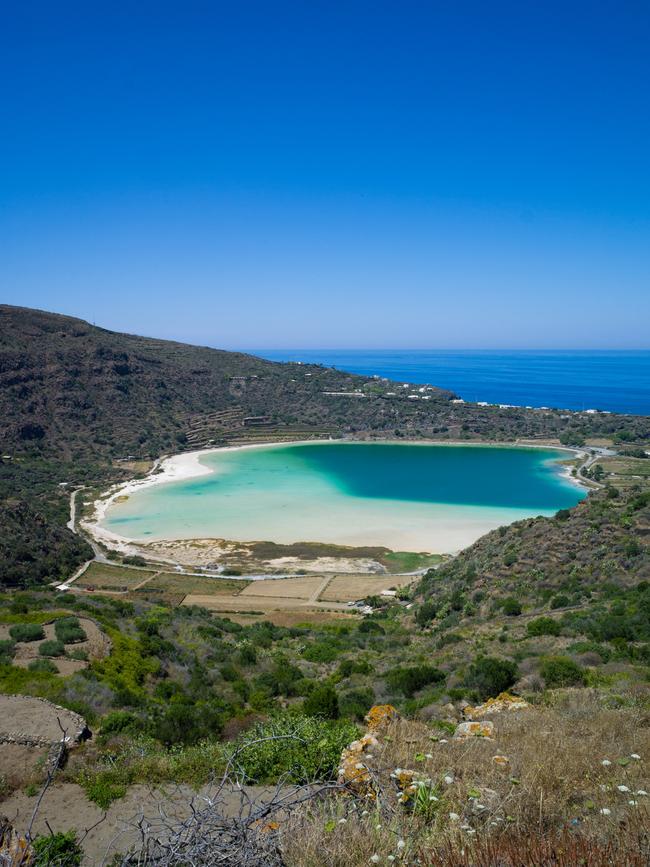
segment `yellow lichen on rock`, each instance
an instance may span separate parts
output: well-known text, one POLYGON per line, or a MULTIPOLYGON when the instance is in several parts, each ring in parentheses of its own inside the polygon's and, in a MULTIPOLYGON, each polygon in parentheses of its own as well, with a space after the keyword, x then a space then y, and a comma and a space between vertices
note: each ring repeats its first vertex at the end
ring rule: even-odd
POLYGON ((482 704, 477 706, 472 706, 468 705, 463 708, 463 716, 467 719, 474 720, 479 719, 487 715, 507 711, 512 711, 526 709, 530 707, 529 703, 520 697, 512 695, 506 692, 502 692, 495 698, 490 698, 482 704))
POLYGON ((492 738, 494 731, 494 724, 489 721, 466 721, 458 725, 454 734, 454 739, 465 739, 474 737, 485 738, 492 738))
POLYGON ((399 714, 393 705, 388 704, 384 705, 377 705, 372 707, 366 716, 365 720, 368 726, 368 731, 372 733, 379 731, 390 723, 390 722, 399 718, 399 714))
POLYGON ((397 719, 399 715, 395 708, 390 705, 380 705, 372 707, 365 719, 368 725, 368 731, 363 737, 350 743, 348 747, 343 750, 339 766, 338 782, 362 797, 376 798, 372 775, 367 763, 372 757, 372 750, 380 745, 377 734, 393 720, 397 719))
POLYGON ((0 815, 0 864, 10 867, 31 867, 35 862, 35 854, 31 845, 28 840, 17 832, 6 817, 0 815))

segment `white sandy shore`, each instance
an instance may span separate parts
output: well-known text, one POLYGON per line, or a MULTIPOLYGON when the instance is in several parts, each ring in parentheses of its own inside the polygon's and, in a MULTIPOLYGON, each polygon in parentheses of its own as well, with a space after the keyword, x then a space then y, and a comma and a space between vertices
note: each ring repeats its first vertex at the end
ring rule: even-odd
MULTIPOLYGON (((144 478, 113 486, 106 494, 94 502, 92 519, 80 522, 82 527, 98 541, 126 553, 138 553, 140 542, 120 535, 101 525, 106 513, 118 497, 124 497, 148 487, 212 474, 214 470, 205 466, 201 461, 202 457, 219 452, 249 449, 262 449, 281 448, 291 445, 314 445, 326 443, 366 443, 391 444, 395 440, 312 440, 271 443, 261 443, 205 449, 166 457, 157 462, 150 473, 144 478)), ((413 529, 392 527, 383 531, 391 536, 392 546, 379 527, 377 537, 372 540, 355 539, 353 534, 331 541, 349 545, 383 545, 398 550, 424 550, 427 546, 436 553, 458 551, 498 524, 492 521, 478 522, 475 517, 462 528, 457 521, 448 523, 442 520, 435 540, 428 534, 428 545, 423 548, 422 539, 413 529)), ((436 445, 441 446, 510 447, 534 449, 544 448, 567 452, 568 455, 586 457, 587 451, 562 446, 522 443, 485 443, 418 441, 398 444, 414 446, 436 445)), ((568 481, 583 488, 580 479, 572 476, 569 467, 559 467, 559 472, 568 481)), ((270 541, 283 541, 278 538, 270 541)))
POLYGON ((93 512, 90 519, 80 521, 80 526, 96 540, 126 553, 137 553, 138 545, 136 541, 120 535, 101 526, 107 511, 119 497, 127 497, 137 491, 150 487, 175 481, 182 481, 192 478, 213 474, 214 470, 201 463, 201 457, 215 452, 234 451, 259 448, 270 448, 291 445, 313 444, 314 440, 266 444, 260 443, 236 446, 229 446, 193 451, 165 457, 156 462, 146 477, 111 486, 104 495, 93 502, 93 512))

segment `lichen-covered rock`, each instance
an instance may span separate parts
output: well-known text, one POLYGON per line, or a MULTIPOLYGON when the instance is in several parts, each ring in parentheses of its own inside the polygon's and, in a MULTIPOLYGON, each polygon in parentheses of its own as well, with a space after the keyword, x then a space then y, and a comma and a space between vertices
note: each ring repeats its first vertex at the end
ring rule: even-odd
POLYGON ((365 718, 368 728, 366 734, 361 738, 352 742, 342 753, 339 765, 338 782, 361 797, 376 798, 376 792, 373 776, 367 763, 373 758, 373 750, 380 745, 379 736, 390 722, 399 718, 397 710, 391 705, 378 705, 372 707, 365 718))
POLYGON ((365 720, 368 726, 368 732, 372 733, 376 733, 382 730, 391 722, 399 718, 399 713, 391 704, 384 705, 376 705, 372 707, 366 716, 365 720))
POLYGON ((507 756, 501 755, 496 755, 492 757, 493 764, 498 768, 502 770, 508 770, 510 766, 510 760, 507 756))
POLYGON ((526 709, 530 707, 529 703, 522 698, 517 696, 513 696, 507 692, 503 692, 495 698, 490 698, 482 704, 477 706, 472 706, 468 705, 463 708, 463 716, 469 720, 477 720, 489 715, 506 711, 512 711, 526 709))
POLYGON ((454 739, 460 740, 474 737, 483 738, 492 738, 494 731, 494 724, 489 721, 465 721, 458 725, 454 734, 454 739))
POLYGON ((13 826, 6 817, 0 815, 0 864, 3 867, 31 867, 35 862, 35 854, 30 844, 26 838, 17 833, 13 826))
POLYGON ((352 742, 348 747, 343 750, 339 767, 339 783, 354 791, 357 795, 374 797, 374 788, 372 784, 372 776, 367 764, 372 755, 372 749, 379 745, 379 741, 371 732, 352 742))

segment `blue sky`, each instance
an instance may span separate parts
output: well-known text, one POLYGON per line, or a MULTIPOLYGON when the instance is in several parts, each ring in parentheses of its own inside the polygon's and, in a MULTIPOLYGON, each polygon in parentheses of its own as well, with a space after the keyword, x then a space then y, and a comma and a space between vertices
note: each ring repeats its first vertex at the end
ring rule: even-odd
POLYGON ((6 4, 0 36, 0 299, 72 314, 111 328, 231 348, 313 347, 644 348, 650 345, 650 11, 647 2, 340 2, 161 2, 25 3, 6 4))

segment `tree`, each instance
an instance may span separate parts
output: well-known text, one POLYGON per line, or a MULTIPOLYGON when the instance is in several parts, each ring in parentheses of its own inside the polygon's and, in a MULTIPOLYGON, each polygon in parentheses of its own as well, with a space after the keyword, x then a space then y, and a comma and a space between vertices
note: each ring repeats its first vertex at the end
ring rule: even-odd
POLYGON ((303 711, 306 716, 319 717, 326 719, 337 719, 339 716, 339 703, 336 691, 331 684, 325 683, 315 688, 305 700, 303 707, 303 711))
POLYGON ((540 668, 540 672, 546 683, 549 688, 584 685, 585 681, 585 670, 570 658, 566 656, 552 656, 544 660, 540 668))
POLYGON ((522 610, 521 604, 514 597, 509 597, 503 600, 502 608, 503 612, 508 616, 518 616, 521 614, 522 610))
POLYGON ((496 696, 510 688, 517 679, 518 672, 517 665, 513 661, 492 657, 483 656, 476 659, 470 666, 465 678, 465 686, 476 690, 482 700, 496 696))

